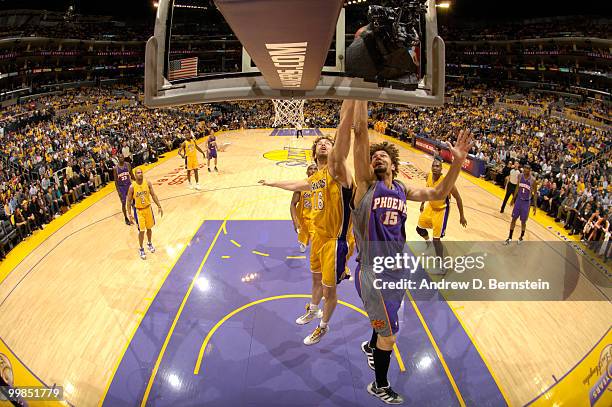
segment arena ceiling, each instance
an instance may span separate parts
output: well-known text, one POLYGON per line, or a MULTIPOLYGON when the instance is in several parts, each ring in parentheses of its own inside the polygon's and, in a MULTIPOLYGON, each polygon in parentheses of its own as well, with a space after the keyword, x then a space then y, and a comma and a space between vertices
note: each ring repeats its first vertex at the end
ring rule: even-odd
MULTIPOLYGON (((489 19, 542 17, 576 15, 589 15, 601 17, 611 17, 610 8, 606 2, 560 2, 556 0, 523 0, 501 1, 479 0, 450 0, 452 4, 445 17, 441 12, 441 19, 477 20, 483 18, 489 19)), ((87 14, 110 15, 125 19, 139 19, 148 20, 153 18, 155 11, 153 4, 155 0, 112 0, 100 1, 78 0, 0 0, 0 10, 17 9, 43 9, 55 11, 66 11, 71 4, 75 9, 77 13, 87 14)), ((210 4, 212 0, 175 0, 179 4, 203 6, 210 4)), ((402 0, 377 0, 376 3, 398 1, 402 0)), ((361 5, 367 5, 374 0, 368 0, 361 5)))

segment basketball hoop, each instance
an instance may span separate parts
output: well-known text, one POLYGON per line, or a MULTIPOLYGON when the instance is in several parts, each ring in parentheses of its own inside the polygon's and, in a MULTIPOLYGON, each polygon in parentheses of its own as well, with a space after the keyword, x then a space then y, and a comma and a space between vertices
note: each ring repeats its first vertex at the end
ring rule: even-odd
POLYGON ((273 123, 272 127, 293 126, 299 123, 303 128, 304 124, 304 113, 303 111, 305 99, 273 99, 272 101, 274 105, 275 113, 274 123, 273 123))

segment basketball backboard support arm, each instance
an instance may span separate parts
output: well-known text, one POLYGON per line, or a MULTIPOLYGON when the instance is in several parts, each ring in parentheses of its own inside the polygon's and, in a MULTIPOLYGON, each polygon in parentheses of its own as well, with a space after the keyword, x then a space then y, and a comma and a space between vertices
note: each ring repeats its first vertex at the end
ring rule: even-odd
MULTIPOLYGON (((146 46, 145 69, 145 104, 149 107, 163 107, 190 104, 221 102, 235 100, 280 99, 356 99, 409 105, 438 106, 444 104, 445 74, 445 49, 443 40, 437 35, 437 25, 435 0, 429 0, 426 16, 426 48, 427 56, 426 73, 417 90, 409 91, 378 87, 377 83, 367 82, 359 78, 323 74, 315 88, 308 91, 272 89, 263 77, 253 72, 245 76, 238 75, 221 78, 210 78, 200 77, 191 81, 173 85, 164 76, 164 69, 166 62, 166 50, 169 34, 168 24, 171 19, 170 8, 173 0, 160 0, 156 18, 155 35, 149 39, 146 46)), ((339 57, 342 67, 345 60, 339 57)), ((345 50, 338 43, 337 49, 345 50)))

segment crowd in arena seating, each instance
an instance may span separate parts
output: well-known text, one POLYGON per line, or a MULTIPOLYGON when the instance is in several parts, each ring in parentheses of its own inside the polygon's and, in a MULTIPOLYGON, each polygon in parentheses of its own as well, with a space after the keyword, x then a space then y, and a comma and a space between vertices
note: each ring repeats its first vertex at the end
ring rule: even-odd
MULTIPOLYGON (((98 96, 97 105, 90 105, 91 110, 61 116, 57 115, 47 117, 35 122, 22 122, 18 128, 5 129, 0 135, 0 245, 0 256, 4 256, 8 249, 70 208, 74 204, 97 190, 112 180, 114 167, 119 153, 135 165, 156 161, 159 155, 177 147, 187 132, 196 131, 195 121, 187 122, 182 114, 168 110, 151 111, 140 105, 112 105, 113 97, 98 96)), ((61 95, 40 100, 52 106, 63 103, 61 95)))
POLYGON ((571 16, 573 17, 534 19, 526 21, 500 22, 493 25, 488 22, 481 21, 477 23, 471 22, 463 22, 456 24, 440 25, 440 35, 445 39, 451 39, 457 41, 492 40, 513 40, 529 38, 580 37, 611 38, 610 19, 595 19, 591 17, 571 16))
POLYGON ((453 141, 459 128, 470 128, 475 134, 475 142, 470 155, 486 162, 486 178, 505 188, 510 169, 516 164, 520 169, 528 163, 539 178, 538 206, 567 229, 570 235, 578 235, 606 258, 612 257, 612 244, 608 244, 612 230, 612 139, 610 132, 551 116, 551 110, 544 108, 540 114, 514 109, 500 109, 487 97, 493 95, 499 99, 500 92, 489 92, 475 99, 460 99, 441 108, 399 108, 375 104, 372 117, 378 128, 406 141, 410 140, 416 135, 440 141, 453 141))
MULTIPOLYGON (((131 96, 137 90, 125 87, 118 89, 82 89, 36 99, 5 109, 0 120, 0 177, 0 256, 16 243, 110 181, 117 156, 121 154, 136 165, 156 160, 159 155, 178 146, 187 132, 202 133, 202 124, 217 130, 270 127, 274 117, 274 107, 270 101, 246 101, 217 104, 184 106, 162 110, 147 110, 131 96), (15 120, 15 117, 29 117, 29 120, 15 120)), ((442 108, 418 107, 412 108, 371 103, 370 119, 373 126, 405 141, 421 136, 441 141, 453 141, 458 128, 471 128, 476 134, 472 155, 486 162, 486 178, 503 187, 511 164, 517 162, 520 167, 529 163, 540 178, 538 206, 564 225, 570 234, 578 234, 600 251, 611 232, 612 162, 609 132, 552 116, 549 108, 537 113, 515 109, 500 109, 494 101, 510 101, 517 90, 480 90, 472 94, 460 91, 453 92, 453 101, 442 108)), ((339 101, 307 101, 303 109, 308 127, 335 127, 338 123, 339 101)), ((521 103, 540 107, 556 102, 554 97, 527 95, 521 103)), ((582 107, 601 108, 587 102, 582 107)))

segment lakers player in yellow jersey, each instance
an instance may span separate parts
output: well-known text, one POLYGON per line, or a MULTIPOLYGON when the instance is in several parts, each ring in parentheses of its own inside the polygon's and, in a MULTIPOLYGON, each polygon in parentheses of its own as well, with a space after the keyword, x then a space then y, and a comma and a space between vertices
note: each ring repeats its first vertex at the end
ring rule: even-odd
MULTIPOLYGON (((433 242, 436 255, 443 259, 443 247, 441 241, 445 234, 446 227, 450 211, 449 205, 450 200, 448 195, 444 200, 435 200, 421 203, 420 214, 416 230, 419 235, 429 242, 429 235, 427 229, 433 229, 433 242)), ((442 172, 442 162, 436 157, 432 163, 431 172, 427 177, 426 183, 426 187, 430 188, 434 188, 441 183, 445 178, 442 172)), ((464 227, 468 226, 465 218, 463 205, 461 196, 454 185, 451 191, 451 195, 455 198, 460 216, 460 224, 464 227)), ((432 274, 445 274, 444 270, 432 269, 428 271, 432 274)))
MULTIPOLYGON (((290 211, 294 227, 294 229, 298 235, 298 242, 300 246, 300 252, 304 253, 311 240, 314 233, 314 229, 312 225, 312 191, 296 191, 293 195, 290 208, 290 211)), ((317 170, 316 164, 312 164, 308 166, 306 173, 308 177, 312 176, 317 170)))
POLYGON ((346 162, 350 148, 352 123, 355 101, 344 101, 340 113, 340 122, 335 140, 327 136, 318 137, 313 144, 312 150, 317 166, 317 171, 306 180, 267 182, 262 179, 261 184, 293 191, 311 191, 313 203, 312 215, 314 234, 311 245, 310 264, 312 275, 312 292, 311 303, 306 306, 306 313, 295 320, 298 325, 307 324, 315 318, 321 318, 321 322, 310 335, 304 339, 304 344, 309 345, 316 344, 329 330, 329 322, 337 303, 336 285, 349 276, 346 264, 352 254, 354 246, 350 207, 353 191, 353 178, 346 162), (322 314, 318 306, 324 296, 325 300, 322 314))
POLYGON ((152 236, 152 229, 155 224, 155 220, 151 206, 152 199, 158 207, 160 216, 163 216, 163 211, 159 201, 153 189, 151 182, 144 179, 142 169, 139 168, 134 170, 135 180, 130 187, 128 191, 126 205, 126 210, 129 214, 130 223, 136 223, 139 231, 139 247, 140 257, 145 261, 146 255, 143 246, 145 231, 146 231, 148 243, 148 248, 151 253, 155 253, 155 249, 151 242, 152 236), (131 207, 134 211, 129 211, 131 207))
POLYGON ((185 141, 181 145, 179 149, 179 155, 185 158, 185 163, 189 185, 188 187, 193 190, 193 185, 191 181, 191 171, 193 171, 196 183, 195 189, 200 190, 199 179, 197 153, 198 150, 203 156, 206 160, 206 156, 203 150, 198 146, 192 131, 190 132, 185 141))

